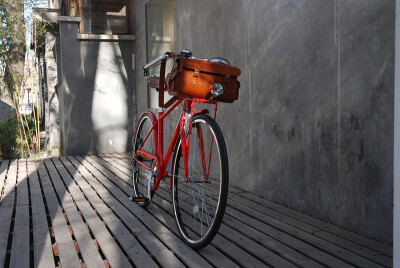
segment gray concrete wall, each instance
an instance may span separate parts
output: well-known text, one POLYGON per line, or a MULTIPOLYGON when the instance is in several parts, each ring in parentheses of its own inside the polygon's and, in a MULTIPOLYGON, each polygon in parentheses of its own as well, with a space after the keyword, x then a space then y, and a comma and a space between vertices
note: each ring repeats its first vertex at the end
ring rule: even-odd
MULTIPOLYGON (((238 0, 176 0, 178 49, 190 48, 196 56, 203 57, 221 56, 228 59, 242 70, 239 100, 232 104, 220 104, 217 120, 223 131, 227 145, 230 164, 230 183, 254 192, 274 201, 354 231, 388 242, 392 242, 393 196, 393 96, 395 1, 359 0, 354 1, 328 0, 271 1, 261 0, 246 1, 238 0)), ((136 46, 138 78, 137 83, 137 101, 138 113, 147 109, 146 88, 141 69, 146 60, 144 1, 136 1, 136 46)))
POLYGON ((56 56, 57 52, 56 45, 56 34, 53 29, 58 27, 55 25, 51 28, 47 30, 49 31, 45 33, 45 53, 46 83, 46 93, 47 99, 45 102, 45 118, 46 140, 46 148, 48 152, 49 150, 51 156, 59 156, 60 154, 61 143, 60 138, 59 111, 59 104, 56 86, 58 82, 56 56))
POLYGON ((78 40, 77 28, 78 24, 67 17, 59 17, 59 24, 59 57, 57 61, 58 69, 59 84, 57 89, 59 101, 62 154, 70 155, 127 151, 131 147, 130 139, 133 134, 133 124, 136 120, 136 111, 134 105, 134 90, 132 60, 133 49, 132 40, 118 41, 91 40, 87 38, 83 40, 78 40))
POLYGON ((394 101, 395 110, 394 118, 395 116, 394 125, 394 205, 393 212, 394 210, 393 233, 393 267, 400 267, 400 199, 400 165, 399 167, 400 159, 400 49, 400 0, 396 0, 396 22, 395 45, 396 49, 395 54, 395 86, 394 101))
POLYGON ((5 121, 7 120, 14 109, 12 106, 0 100, 0 123, 1 121, 5 121))

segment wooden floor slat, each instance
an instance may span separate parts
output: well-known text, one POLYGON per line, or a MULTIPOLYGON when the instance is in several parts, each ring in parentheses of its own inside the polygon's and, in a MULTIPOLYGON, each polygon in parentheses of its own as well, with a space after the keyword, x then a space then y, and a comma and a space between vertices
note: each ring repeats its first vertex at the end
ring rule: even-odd
POLYGON ((32 210, 32 227, 33 235, 34 267, 42 268, 49 267, 55 267, 54 257, 52 248, 49 228, 47 220, 45 207, 38 178, 37 170, 35 162, 30 160, 28 163, 28 167, 30 187, 31 200, 32 210))
POLYGON ((12 220, 12 216, 14 208, 15 196, 15 189, 17 178, 17 167, 18 161, 13 159, 10 164, 9 168, 7 172, 7 177, 5 181, 5 184, 3 192, 2 202, 0 208, 0 266, 4 266, 6 258, 8 242, 8 239, 10 235, 10 229, 12 220))
POLYGON ((0 169, 0 207, 1 205, 1 204, 3 189, 5 186, 4 182, 5 182, 6 175, 9 163, 9 160, 4 160, 1 162, 0 169))
POLYGON ((95 208, 97 213, 102 217, 105 223, 110 229, 117 240, 125 249, 133 261, 137 266, 143 266, 145 263, 148 267, 157 266, 152 259, 137 240, 133 234, 136 234, 132 230, 128 230, 119 220, 110 208, 102 201, 98 195, 90 186, 85 180, 82 174, 77 173, 78 170, 65 158, 61 159, 67 170, 75 173, 74 178, 80 187, 85 190, 85 195, 95 208))
POLYGON ((51 180, 47 172, 47 170, 43 162, 38 162, 38 169, 40 180, 42 184, 43 190, 45 194, 45 198, 47 202, 47 205, 51 219, 51 222, 55 237, 56 244, 55 245, 59 254, 60 260, 62 267, 80 267, 80 261, 71 236, 70 232, 68 228, 67 223, 52 185, 51 180))
MULTIPOLYGON (((214 245, 219 244, 221 249, 227 253, 231 254, 238 262, 242 262, 242 265, 248 265, 257 267, 258 266, 265 266, 266 264, 261 262, 257 259, 241 249, 235 244, 229 241, 224 237, 217 235, 213 242, 214 245), (221 244, 223 245, 221 248, 221 244)), ((284 265, 289 268, 291 264, 286 262, 280 258, 277 258, 270 253, 268 253, 268 250, 265 250, 260 254, 259 259, 263 259, 268 257, 271 259, 269 260, 270 264, 274 263, 280 265, 284 265)), ((129 188, 132 193, 132 187, 125 183, 122 183, 122 188, 129 188)), ((172 211, 172 207, 164 208, 164 209, 168 211, 172 211)), ((244 244, 245 241, 238 241, 238 243, 244 244)), ((120 176, 123 176, 125 174, 119 173, 120 176)), ((153 200, 157 203, 157 198, 153 200)), ((252 251, 256 250, 253 247, 251 250, 252 251)), ((118 172, 115 169, 114 172, 118 172)), ((169 217, 173 218, 170 215, 169 217)), ((106 165, 108 164, 102 163, 106 165)), ((107 167, 111 168, 110 166, 107 167)))
MULTIPOLYGON (((60 177, 54 165, 50 159, 46 159, 45 164, 50 174, 50 176, 56 191, 62 202, 64 211, 69 222, 84 262, 86 267, 90 268, 90 266, 94 268, 104 266, 104 261, 103 261, 99 252, 96 248, 94 241, 84 223, 82 218, 79 214, 69 193, 62 182, 60 177)), ((63 171, 60 166, 56 168, 61 172, 63 171)))
POLYGON ((279 212, 295 218, 317 227, 328 232, 333 234, 335 236, 343 238, 369 248, 382 254, 386 256, 392 256, 392 247, 375 241, 362 236, 355 233, 338 227, 307 215, 303 214, 299 212, 285 207, 245 191, 236 194, 254 202, 262 205, 279 212))
POLYGON ((128 199, 133 194, 132 171, 129 153, 113 153, 88 156, 72 156, 39 160, 4 160, 0 162, 0 267, 103 267, 302 267, 392 267, 392 247, 306 215, 262 198, 232 185, 229 186, 228 203, 223 221, 218 233, 210 245, 196 252, 187 246, 181 239, 175 222, 168 180, 163 180, 150 205, 144 210, 128 199))
POLYGON ((12 244, 10 262, 10 267, 28 267, 30 264, 30 237, 29 208, 28 181, 27 171, 26 160, 18 160, 18 172, 17 195, 17 199, 12 244))
MULTIPOLYGON (((295 227, 291 229, 297 233, 290 236, 299 238, 308 244, 318 245, 317 250, 321 249, 349 263, 359 263, 365 266, 372 266, 377 265, 390 266, 392 261, 390 257, 381 255, 380 252, 372 250, 367 247, 364 247, 349 240, 343 239, 322 230, 318 227, 282 213, 263 207, 256 203, 241 197, 240 194, 245 191, 231 191, 233 187, 230 187, 231 194, 230 195, 228 205, 233 209, 241 208, 239 212, 245 212, 244 220, 250 215, 246 212, 248 211, 253 212, 252 218, 259 219, 266 218, 270 220, 269 225, 273 222, 277 224, 271 226, 278 228, 278 225, 289 227, 282 230, 290 235, 290 227, 295 227), (264 213, 259 213, 261 211, 264 213)), ((103 156, 103 158, 113 159, 113 161, 121 164, 126 173, 129 166, 129 156, 125 154, 121 157, 111 158, 111 156, 103 156)), ((326 260, 331 263, 331 256, 326 260)), ((377 242, 372 241, 372 244, 377 242)))
POLYGON ((324 230, 318 227, 292 217, 256 203, 235 194, 230 196, 230 199, 256 211, 272 217, 280 221, 288 224, 304 231, 336 245, 339 245, 345 249, 355 253, 373 261, 379 264, 386 265, 390 265, 391 261, 390 257, 381 255, 380 252, 371 249, 349 240, 340 237, 324 230))
MULTIPOLYGON (((113 223, 117 220, 113 218, 108 222, 110 217, 104 217, 107 215, 101 215, 105 218, 100 219, 96 214, 95 210, 97 206, 93 209, 91 205, 99 204, 100 206, 101 201, 97 200, 93 202, 92 197, 97 195, 88 191, 83 194, 67 172, 61 168, 58 168, 64 172, 62 172, 62 178, 78 207, 82 213, 100 246, 105 256, 112 267, 129 267, 130 263, 117 244, 113 237, 104 226, 103 219, 105 222, 105 224, 109 223, 113 223), (86 197, 92 202, 90 205, 85 198, 86 197)), ((75 180, 80 179, 80 175, 76 173, 72 173, 75 180)), ((110 229, 113 230, 113 227, 110 229)))
MULTIPOLYGON (((291 264, 287 262, 283 259, 275 255, 266 248, 227 226, 223 225, 221 228, 219 233, 223 235, 234 243, 241 246, 241 253, 248 248, 251 252, 251 253, 264 260, 271 265, 276 266, 281 266, 290 267, 291 264)), ((92 157, 105 165, 115 174, 127 184, 121 187, 129 187, 132 192, 132 183, 128 174, 129 171, 120 163, 114 162, 114 166, 108 166, 113 162, 108 162, 108 158, 104 158, 105 163, 97 157, 92 157), (126 173, 121 173, 123 169, 126 173)), ((154 198, 154 202, 164 209, 166 211, 172 212, 172 208, 167 200, 171 199, 169 193, 161 187, 156 193, 156 195, 163 199, 164 203, 160 199, 154 198)), ((237 263, 241 261, 236 258, 240 258, 245 261, 241 265, 249 265, 249 260, 253 257, 243 257, 242 254, 235 254, 235 251, 227 250, 226 245, 220 249, 232 255, 231 259, 236 259, 237 263)), ((301 264, 301 258, 293 249, 290 256, 284 256, 293 261, 296 261, 301 264)), ((308 259, 302 265, 309 266, 318 267, 318 263, 308 259)), ((218 238, 217 243, 224 238, 218 238)), ((172 217, 172 215, 170 215, 172 222, 174 224, 172 217)), ((226 240, 225 243, 229 243, 226 240)))
MULTIPOLYGON (((199 254, 206 259, 211 263, 217 267, 235 267, 238 265, 228 257, 211 245, 205 249, 199 250, 199 254)), ((175 235, 179 236, 174 219, 170 215, 164 211, 150 205, 147 209, 150 213, 171 230, 175 235)), ((106 161, 99 157, 91 156, 96 161, 108 169, 102 171, 112 177, 118 170, 113 168, 108 162, 108 158, 105 159, 106 161)), ((132 194, 132 183, 129 185, 122 179, 125 178, 125 174, 121 173, 117 173, 123 176, 118 178, 122 180, 115 180, 114 183, 120 186, 122 191, 124 191, 128 195, 132 194)))
MULTIPOLYGON (((124 195, 122 191, 117 188, 114 188, 112 183, 106 179, 101 182, 109 186, 108 190, 123 204, 134 216, 139 218, 145 223, 147 228, 151 230, 157 230, 157 238, 174 250, 174 253, 183 261, 190 266, 206 267, 210 266, 207 262, 192 250, 188 247, 177 237, 171 233, 161 224, 157 221, 148 213, 147 213, 137 205, 133 203, 124 195)), ((91 164, 82 158, 78 158, 84 166, 90 169, 93 174, 97 174, 97 178, 101 176, 96 170, 92 168, 91 164)), ((90 183, 93 187, 97 187, 106 190, 94 180, 92 178, 90 183)), ((119 206, 120 205, 116 201, 114 204, 119 206)))

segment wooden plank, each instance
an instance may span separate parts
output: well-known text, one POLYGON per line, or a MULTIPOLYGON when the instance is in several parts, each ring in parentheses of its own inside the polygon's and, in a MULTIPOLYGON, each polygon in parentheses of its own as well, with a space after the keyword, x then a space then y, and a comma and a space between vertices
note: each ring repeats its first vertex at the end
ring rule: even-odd
MULTIPOLYGON (((116 199, 113 205, 125 207, 145 224, 148 229, 153 230, 157 230, 157 237, 171 249, 173 249, 175 254, 183 261, 184 261, 186 265, 200 267, 206 267, 211 266, 206 261, 177 237, 173 234, 164 226, 153 218, 150 214, 128 199, 126 195, 118 188, 112 188, 113 184, 112 182, 106 179, 102 180, 102 185, 91 176, 87 179, 93 187, 102 188, 112 186, 108 190, 114 195, 116 199)), ((94 175, 98 174, 102 176, 92 165, 81 157, 77 157, 94 175)), ((109 195, 104 197, 109 198, 109 195)), ((70 160, 74 163, 73 159, 70 160)))
MULTIPOLYGON (((323 229, 339 237, 349 240, 362 246, 361 248, 353 244, 344 241, 339 238, 339 240, 345 242, 343 245, 347 244, 350 250, 354 249, 359 252, 367 251, 370 257, 376 255, 374 260, 383 264, 387 264, 391 259, 381 255, 381 254, 392 257, 392 247, 367 238, 352 232, 342 229, 331 224, 327 223, 290 209, 271 202, 239 188, 235 188, 234 186, 230 186, 229 191, 253 201, 258 202, 279 212, 295 218, 301 221, 303 221, 320 229, 323 229), (367 250, 364 248, 367 247, 374 251, 378 252, 378 254, 367 250)), ((127 167, 130 157, 129 153, 117 154, 123 156, 125 165, 127 167)), ((121 157, 115 162, 120 161, 121 157)), ((321 234, 325 234, 323 231, 321 234)))
MULTIPOLYGON (((264 247, 259 246, 259 245, 246 237, 232 230, 226 231, 224 232, 219 232, 224 236, 217 236, 212 244, 219 243, 225 245, 220 249, 230 256, 243 265, 266 265, 261 263, 257 260, 262 260, 267 264, 275 266, 282 266, 291 267, 290 263, 274 254, 264 247), (235 247, 230 246, 230 250, 226 252, 226 244, 232 243, 225 240, 227 239, 233 241, 239 247, 233 246, 235 247), (256 259, 243 250, 245 249, 258 258, 256 259)), ((118 170, 124 170, 116 164, 115 159, 106 157, 102 159, 94 156, 91 158, 98 160, 98 162, 109 168, 114 173, 119 176, 124 176, 129 179, 131 185, 131 181, 128 175, 122 173, 118 170), (110 165, 114 163, 114 167, 110 165)), ((166 202, 162 204, 158 203, 159 199, 155 198, 152 203, 159 205, 164 210, 170 212, 170 216, 173 222, 172 222, 175 227, 175 223, 171 215, 172 208, 170 203, 166 202)), ((165 192, 163 197, 165 201, 170 199, 169 193, 165 192)), ((130 188, 130 191, 132 191, 131 187, 127 185, 122 185, 122 189, 130 188)), ((152 211, 153 217, 157 209, 152 211)), ((151 205, 147 210, 151 211, 151 205)), ((164 214, 162 218, 166 217, 164 214)))
POLYGON ((126 257, 94 211, 90 204, 95 208, 97 213, 101 216, 105 223, 122 246, 135 264, 140 267, 146 265, 148 267, 156 266, 154 262, 151 258, 135 239, 131 232, 127 230, 125 226, 121 224, 117 217, 114 214, 88 185, 84 185, 83 178, 71 164, 63 157, 61 159, 63 163, 66 163, 65 167, 61 164, 60 159, 54 159, 54 162, 62 175, 62 179, 68 188, 77 205, 83 214, 99 245, 105 255, 110 262, 111 267, 124 267, 131 266, 126 257), (83 190, 88 202, 82 194, 81 189, 83 190), (67 171, 74 175, 73 179, 67 171), (80 186, 75 184, 76 181, 80 186))
POLYGON ((378 265, 371 262, 371 261, 351 252, 341 248, 331 243, 312 235, 312 232, 307 232, 300 229, 295 226, 288 224, 266 214, 263 214, 250 207, 245 206, 236 201, 232 198, 229 198, 228 205, 233 209, 238 210, 244 213, 249 217, 252 217, 259 220, 302 240, 308 243, 319 246, 318 248, 340 259, 349 263, 358 264, 365 266, 371 266, 378 265))
POLYGON ((330 234, 326 231, 322 231, 318 226, 315 226, 282 213, 246 199, 240 196, 234 194, 230 195, 230 199, 243 205, 266 215, 280 221, 311 234, 343 248, 343 249, 348 250, 377 263, 386 266, 391 265, 392 261, 391 257, 383 256, 378 252, 370 249, 348 240, 341 238, 336 235, 330 234))
POLYGON ((121 173, 131 178, 132 174, 132 168, 129 163, 125 163, 125 161, 118 159, 114 159, 107 157, 105 157, 101 158, 96 156, 92 156, 94 159, 103 165, 106 163, 107 163, 108 167, 109 170, 115 173, 116 172, 117 172, 119 177, 121 173))
MULTIPOLYGON (((284 244, 276 240, 270 238, 265 241, 270 241, 272 242, 262 244, 265 246, 266 244, 268 248, 286 257, 286 258, 303 265, 307 267, 312 266, 318 266, 318 264, 309 258, 301 254, 297 253, 296 249, 292 249, 284 244), (273 245, 273 247, 270 246, 273 245)), ((169 191, 160 189, 156 194, 162 195, 166 200, 169 198, 169 191), (161 191, 165 191, 164 193, 161 191)), ((229 235, 230 232, 234 232, 232 228, 230 231, 225 232, 226 236, 235 238, 236 243, 240 243, 237 238, 240 237, 243 239, 246 239, 238 235, 229 235)), ((261 235, 260 231, 257 235, 251 238, 260 243, 259 239, 255 239, 261 235)), ((110 163, 114 159, 108 158, 102 158, 110 163)), ((122 170, 123 168, 118 167, 118 164, 113 166, 120 169, 118 170, 122 170)), ((236 228, 237 231, 243 231, 242 228, 236 228)), ((126 182, 130 185, 132 185, 130 180, 126 182)), ((230 224, 233 228, 235 225, 230 224)), ((99 158, 93 157, 95 160, 99 158)), ((114 161, 115 165, 118 161, 114 161)), ((126 174, 124 181, 127 177, 126 174)), ((249 227, 247 228, 243 230, 247 230, 249 227)), ((250 243, 252 242, 247 242, 250 243)))
POLYGON ((126 172, 131 172, 126 174, 130 174, 132 172, 132 168, 130 164, 131 159, 129 155, 129 158, 122 157, 118 158, 107 157, 103 156, 102 158, 105 160, 108 159, 112 160, 112 161, 117 163, 120 167, 125 169, 126 172))
MULTIPOLYGON (((264 260, 275 266, 290 266, 291 264, 286 262, 281 258, 277 257, 265 247, 261 247, 257 244, 251 240, 232 229, 228 227, 223 225, 221 228, 219 233, 223 235, 227 238, 231 240, 241 247, 247 249, 251 249, 251 252, 259 258, 264 260)), ((163 198, 164 202, 160 204, 160 200, 155 197, 153 201, 162 208, 166 211, 172 212, 171 204, 165 201, 170 199, 169 192, 161 188, 155 193, 162 198, 163 198)), ((305 256, 297 253, 292 249, 292 254, 296 257, 295 260, 304 260, 304 264, 309 266, 318 267, 318 264, 309 259, 305 258, 305 256)), ((123 163, 116 163, 119 161, 112 161, 115 159, 109 158, 102 158, 107 162, 115 165, 110 168, 117 168, 120 170, 124 169, 117 165, 123 163)), ((244 254, 239 254, 244 251, 242 249, 240 253, 238 251, 236 255, 235 252, 229 252, 237 262, 236 256, 241 256, 244 254)), ((244 263, 241 265, 249 265, 249 261, 252 257, 250 255, 250 259, 246 258, 244 263)), ((92 156, 93 159, 99 160, 99 162, 103 162, 96 157, 92 156)), ((124 188, 132 188, 125 184, 124 188)), ((147 209, 150 210, 151 206, 147 209)), ((128 176, 125 174, 126 178, 128 176)), ((106 165, 105 163, 102 164, 106 165)), ((154 216, 154 210, 153 213, 154 216)))
POLYGON ((359 244, 369 248, 382 254, 391 257, 393 249, 392 247, 376 241, 357 234, 353 232, 349 231, 333 225, 307 215, 285 207, 262 198, 253 194, 249 192, 244 191, 237 194, 242 197, 269 208, 280 212, 297 219, 318 227, 337 236, 341 237, 359 244))
MULTIPOLYGON (((214 265, 218 267, 226 267, 237 266, 228 257, 224 255, 213 246, 209 245, 211 246, 205 247, 209 250, 207 252, 212 254, 210 255, 214 257, 213 259, 202 251, 199 252, 201 256, 209 261, 214 265)), ((169 226, 169 228, 176 236, 180 236, 176 229, 176 225, 174 220, 171 215, 164 212, 159 208, 155 208, 151 205, 146 209, 152 212, 152 216, 153 216, 160 220, 165 226, 169 226)), ((240 249, 238 253, 236 250, 237 255, 246 260, 245 264, 249 265, 253 263, 256 266, 265 266, 261 262, 255 259, 251 256, 241 250, 240 249)), ((123 188, 121 189, 128 188, 132 191, 132 187, 121 181, 123 188)), ((94 162, 91 163, 98 168, 102 168, 94 162)), ((166 209, 170 211, 170 208, 166 209)), ((88 159, 90 161, 94 161, 89 159, 88 159)))
MULTIPOLYGON (((160 263, 164 263, 168 266, 182 266, 181 262, 174 255, 171 250, 170 250, 151 234, 151 232, 141 224, 141 222, 124 207, 117 202, 109 193, 105 188, 97 187, 95 190, 107 204, 118 216, 127 226, 130 230, 145 247, 151 252, 160 252, 153 255, 158 261, 160 263)), ((93 178, 91 174, 85 169, 79 166, 79 171, 85 179, 93 178)), ((86 181, 77 182, 90 188, 86 181)), ((74 168, 71 164, 70 162, 70 168, 74 168)), ((100 174, 101 178, 104 177, 100 174)), ((95 176, 97 174, 92 174, 95 176)))
MULTIPOLYGON (((232 261, 232 259, 227 256, 217 249, 212 245, 206 247, 198 251, 198 252, 203 258, 207 259, 210 263, 216 267, 240 267, 236 263, 232 261)), ((177 236, 179 236, 178 229, 177 231, 175 220, 170 214, 163 210, 157 205, 151 205, 146 208, 153 216, 166 226, 168 226, 171 231, 177 236)))
POLYGON ((32 209, 33 239, 33 247, 34 263, 34 267, 42 268, 49 267, 55 267, 54 257, 52 249, 51 240, 43 199, 38 178, 37 170, 35 162, 29 159, 28 164, 28 169, 30 186, 31 200, 32 209))
MULTIPOLYGON (((212 245, 218 248, 232 259, 244 266, 252 266, 269 265, 275 267, 294 267, 294 265, 272 252, 268 249, 258 244, 252 240, 229 227, 222 224, 217 235, 212 242, 212 245), (260 260, 265 264, 260 264, 260 260), (235 246, 229 245, 234 244, 235 246)), ((154 198, 154 203, 164 210, 169 212, 171 218, 173 217, 172 210, 173 212, 172 205, 169 200, 169 193, 160 188, 157 192, 159 198, 154 198)), ((315 263, 315 267, 319 266, 315 263)))
POLYGON ((271 225, 284 227, 286 231, 307 241, 316 245, 335 256, 351 263, 357 263, 365 265, 374 265, 373 262, 382 265, 390 265, 391 261, 389 257, 381 256, 378 252, 374 252, 368 248, 362 247, 348 241, 348 243, 338 246, 338 244, 331 240, 321 239, 315 234, 322 230, 318 228, 296 219, 257 204, 247 201, 247 206, 242 203, 246 201, 245 199, 236 195, 231 195, 229 200, 233 207, 240 210, 245 213, 258 219, 265 220, 271 225), (345 244, 347 246, 341 248, 345 244))
POLYGON ((100 254, 96 247, 92 238, 82 219, 74 205, 74 203, 69 193, 62 182, 51 160, 46 158, 45 164, 50 174, 50 176, 56 191, 61 200, 63 207, 68 219, 80 251, 84 262, 87 267, 100 267, 105 265, 100 254))
POLYGON ((44 163, 38 163, 38 170, 40 178, 43 188, 49 212, 51 219, 52 226, 54 231, 56 243, 58 249, 60 260, 62 267, 79 267, 81 266, 79 258, 77 253, 65 219, 56 195, 53 188, 49 177, 46 169, 44 163))
MULTIPOLYGON (((219 233, 236 244, 247 249, 251 249, 251 253, 269 262, 274 266, 284 266, 286 267, 290 265, 270 254, 276 254, 298 265, 305 267, 321 267, 323 266, 304 255, 276 240, 266 236, 258 232, 256 236, 248 236, 250 227, 244 224, 238 228, 236 225, 226 224, 225 219, 225 215, 223 224, 221 225, 219 233)), ((165 200, 164 203, 167 204, 169 197, 169 192, 165 188, 161 186, 156 194, 165 200)), ((171 207, 170 211, 172 211, 172 204, 169 204, 171 207)), ((163 208, 167 210, 167 207, 163 208)), ((159 202, 158 200, 154 202, 159 202)))
MULTIPOLYGON (((156 254, 154 254, 154 258, 156 258, 158 262, 164 265, 169 266, 183 267, 183 265, 179 259, 174 255, 172 251, 160 242, 151 232, 148 228, 147 228, 138 220, 137 215, 133 215, 128 209, 121 204, 99 183, 92 177, 91 173, 82 166, 78 164, 77 160, 72 160, 75 165, 84 178, 88 181, 83 180, 77 183, 90 187, 88 183, 89 181, 91 186, 95 188, 96 191, 107 205, 116 213, 122 222, 129 228, 131 232, 135 234, 138 240, 147 248, 149 252, 159 252, 156 254)), ((97 176, 99 174, 93 174, 93 176, 97 176)))
POLYGON ((8 241, 13 211, 14 207, 15 195, 15 190, 17 175, 17 160, 12 160, 9 167, 7 177, 5 181, 5 185, 4 190, 2 201, 0 209, 0 266, 4 266, 6 256, 8 241))
MULTIPOLYGON (((344 255, 353 258, 353 260, 357 260, 365 264, 372 265, 372 263, 367 260, 363 259, 365 258, 360 258, 357 255, 347 251, 343 252, 345 253, 341 253, 344 255)), ((341 248, 335 248, 335 246, 322 240, 313 241, 315 245, 319 245, 319 243, 323 243, 325 247, 331 248, 331 252, 335 252, 334 250, 334 249, 338 250, 336 252, 341 252, 340 249, 341 248), (333 246, 333 250, 332 248, 333 246)), ((308 231, 311 233, 314 232, 321 230, 319 229, 310 227, 308 231)), ((279 221, 274 222, 276 223, 275 226, 279 226, 279 221)), ((232 207, 236 208, 236 202, 232 207)), ((293 225, 297 224, 299 222, 293 221, 295 223, 293 225)), ((302 223, 304 228, 305 224, 303 223, 302 223)), ((332 259, 328 257, 327 260, 332 259)), ((307 237, 309 238, 312 236, 311 235, 307 237)), ((231 200, 232 198, 232 194, 230 198, 231 200)), ((269 216, 267 215, 263 215, 267 217, 269 216)), ((114 161, 117 162, 118 160, 114 161)), ((235 198, 234 194, 233 197, 235 198)), ((229 201, 232 202, 232 200, 229 201)), ((125 166, 126 168, 126 163, 125 166)), ((298 231, 293 231, 296 232, 298 231)))
MULTIPOLYGON (((303 253, 317 260, 328 265, 331 264, 336 264, 341 266, 342 267, 346 267, 346 264, 339 260, 322 252, 318 249, 317 248, 309 247, 304 243, 300 242, 302 241, 291 240, 290 243, 287 243, 287 246, 291 246, 294 244, 299 245, 299 247, 293 247, 293 250, 298 250, 298 248, 304 249, 303 248, 307 249, 303 253), (318 256, 322 256, 322 260, 315 258, 318 256)), ((276 230, 275 229, 276 236, 274 237, 278 240, 282 238, 281 237, 285 235, 285 234, 276 230)), ((227 216, 226 214, 225 219, 227 216)), ((230 227, 234 227, 234 224, 233 226, 230 227)))
POLYGON ((7 171, 9 163, 9 160, 4 160, 1 162, 0 169, 0 205, 1 207, 2 197, 3 189, 5 186, 5 184, 4 184, 7 171))
POLYGON ((29 210, 29 203, 28 184, 27 182, 28 178, 27 173, 26 160, 18 160, 18 170, 17 197, 16 209, 14 225, 12 245, 11 252, 10 263, 10 267, 28 267, 30 264, 30 239, 29 210))
MULTIPOLYGON (((202 250, 198 252, 202 257, 206 259, 215 266, 220 267, 233 267, 237 266, 231 259, 219 251, 213 246, 211 245, 202 250)), ((160 209, 158 209, 152 206, 148 206, 147 210, 177 236, 179 237, 179 234, 176 228, 176 224, 174 218, 169 214, 160 209)), ((130 184, 128 186, 125 181, 126 180, 121 181, 111 180, 115 183, 128 195, 133 191, 132 185, 132 181, 128 175, 125 175, 130 184)), ((111 168, 115 173, 116 171, 113 166, 109 165, 108 160, 109 158, 103 158, 107 160, 103 162, 103 159, 92 155, 92 159, 97 161, 99 163, 101 162, 103 166, 108 168, 107 173, 102 168, 102 172, 109 174, 116 174, 114 173, 109 173, 111 168)), ((100 168, 97 164, 90 159, 88 159, 95 167, 100 168)), ((113 175, 109 175, 105 177, 112 178, 115 176, 113 175)), ((122 177, 124 174, 119 173, 122 177)), ((114 159, 110 158, 110 161, 114 159)), ((118 178, 122 180, 119 176, 118 178)))

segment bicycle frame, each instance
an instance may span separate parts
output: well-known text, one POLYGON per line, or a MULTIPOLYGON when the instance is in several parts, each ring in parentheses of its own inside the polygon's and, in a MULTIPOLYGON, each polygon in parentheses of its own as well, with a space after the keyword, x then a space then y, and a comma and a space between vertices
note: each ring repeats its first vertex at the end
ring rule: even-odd
MULTIPOLYGON (((150 171, 153 171, 153 167, 149 166, 136 158, 139 155, 150 160, 155 160, 156 162, 157 175, 153 190, 154 192, 158 189, 161 179, 168 176, 166 169, 174 147, 177 144, 179 135, 181 137, 182 151, 185 175, 186 180, 189 181, 188 174, 188 162, 190 138, 191 124, 193 115, 210 112, 206 109, 202 109, 194 112, 194 103, 206 103, 215 105, 214 116, 214 121, 216 117, 217 107, 217 102, 200 99, 193 99, 181 97, 174 97, 164 105, 163 94, 163 89, 159 91, 159 105, 158 118, 150 111, 147 112, 152 120, 152 127, 140 146, 135 155, 135 162, 150 171), (167 116, 184 100, 184 109, 180 116, 169 145, 165 157, 163 153, 164 132, 163 125, 163 119, 167 116), (148 138, 154 130, 154 143, 155 155, 152 154, 142 149, 148 138), (169 108, 164 114, 163 108, 169 108), (188 119, 190 120, 185 127, 185 123, 188 119)), ((203 139, 201 129, 197 133, 199 140, 199 145, 202 163, 202 167, 206 183, 208 180, 208 175, 207 171, 210 168, 211 160, 211 154, 212 150, 210 150, 210 156, 208 165, 208 169, 205 157, 203 139)), ((170 173, 172 174, 172 165, 170 173)))

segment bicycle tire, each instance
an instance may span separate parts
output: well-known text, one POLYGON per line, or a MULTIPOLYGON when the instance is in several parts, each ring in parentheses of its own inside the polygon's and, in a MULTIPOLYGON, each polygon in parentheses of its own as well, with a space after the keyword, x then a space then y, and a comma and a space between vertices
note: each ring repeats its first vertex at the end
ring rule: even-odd
POLYGON ((189 181, 187 182, 185 178, 184 173, 181 141, 180 138, 176 146, 173 160, 172 189, 172 198, 174 214, 178 230, 184 242, 192 248, 197 250, 202 248, 210 243, 217 233, 222 221, 225 210, 228 195, 229 173, 228 160, 225 142, 221 131, 215 120, 205 114, 193 115, 192 126, 190 137, 190 142, 188 162, 189 181), (201 150, 197 146, 202 136, 204 147, 204 158, 202 162, 201 150), (205 171, 201 163, 205 163, 205 171), (201 135, 197 134, 201 131, 201 135))
MULTIPOLYGON (((134 137, 132 141, 132 153, 133 173, 132 177, 134 189, 133 189, 135 197, 145 197, 149 199, 155 194, 151 187, 150 192, 150 197, 149 194, 148 183, 150 172, 142 166, 136 163, 134 158, 138 149, 139 149, 151 128, 152 126, 152 122, 150 117, 147 113, 143 113, 138 122, 134 137)), ((145 145, 141 148, 154 155, 155 154, 154 145, 154 130, 147 139, 145 145)), ((142 157, 138 156, 139 159, 147 164, 152 167, 155 162, 154 160, 149 160, 142 157)), ((146 201, 144 202, 137 202, 142 208, 146 208, 151 201, 146 201)), ((154 186, 154 177, 152 183, 150 186, 154 186)))

